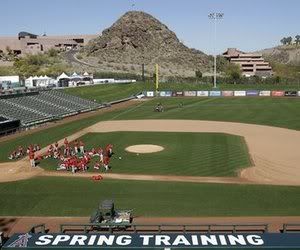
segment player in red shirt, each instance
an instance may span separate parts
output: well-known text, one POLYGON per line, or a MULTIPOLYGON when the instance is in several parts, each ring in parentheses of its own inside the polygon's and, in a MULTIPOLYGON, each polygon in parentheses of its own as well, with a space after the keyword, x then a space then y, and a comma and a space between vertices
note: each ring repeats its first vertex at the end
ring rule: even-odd
POLYGON ((105 155, 108 155, 106 156, 111 157, 113 153, 113 145, 112 144, 108 144, 105 149, 105 155))
POLYGON ((97 160, 94 166, 94 170, 95 169, 99 170, 101 166, 100 162, 98 161, 97 160))
POLYGON ((66 137, 64 140, 64 144, 66 148, 69 144, 68 140, 67 139, 66 137))
POLYGON ((109 165, 110 159, 108 156, 104 156, 103 163, 103 165, 106 171, 110 170, 109 169, 109 165))

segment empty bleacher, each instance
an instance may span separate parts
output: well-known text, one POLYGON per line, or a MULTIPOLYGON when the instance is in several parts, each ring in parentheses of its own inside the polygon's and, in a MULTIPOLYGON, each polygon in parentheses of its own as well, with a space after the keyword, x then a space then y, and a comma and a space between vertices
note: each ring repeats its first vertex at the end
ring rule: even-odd
POLYGON ((0 115, 14 120, 21 120, 21 124, 24 126, 29 126, 40 123, 76 114, 82 112, 93 110, 101 107, 101 104, 97 103, 74 96, 65 93, 61 91, 53 90, 48 91, 42 91, 35 94, 15 96, 15 95, 10 98, 4 98, 0 99, 0 115))

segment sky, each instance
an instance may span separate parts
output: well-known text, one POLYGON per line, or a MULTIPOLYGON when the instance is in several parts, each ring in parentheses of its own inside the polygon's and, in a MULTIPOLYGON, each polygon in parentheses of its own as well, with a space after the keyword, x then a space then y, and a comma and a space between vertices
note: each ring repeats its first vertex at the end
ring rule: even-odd
POLYGON ((100 34, 102 30, 110 26, 122 15, 126 12, 132 10, 144 11, 154 16, 176 33, 179 39, 187 46, 201 50, 208 54, 221 53, 228 48, 237 48, 243 51, 255 51, 279 45, 281 38, 285 36, 294 36, 300 33, 300 0, 80 0, 0 0, 0 36, 15 36, 21 31, 27 31, 39 35, 45 34, 50 35, 73 34, 100 34), (223 12, 225 17, 217 22, 217 40, 214 39, 214 23, 207 17, 210 12, 223 12))

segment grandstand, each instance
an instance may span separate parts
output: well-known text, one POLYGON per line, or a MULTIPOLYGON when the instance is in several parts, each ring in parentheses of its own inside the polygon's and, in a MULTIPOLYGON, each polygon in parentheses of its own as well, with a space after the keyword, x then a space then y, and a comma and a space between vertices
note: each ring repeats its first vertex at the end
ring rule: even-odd
POLYGON ((53 90, 43 91, 24 94, 4 96, 0 97, 0 116, 5 117, 10 120, 20 120, 22 126, 27 127, 42 123, 49 121, 54 120, 84 112, 90 111, 102 107, 102 104, 97 103, 74 96, 65 93, 61 91, 53 90))

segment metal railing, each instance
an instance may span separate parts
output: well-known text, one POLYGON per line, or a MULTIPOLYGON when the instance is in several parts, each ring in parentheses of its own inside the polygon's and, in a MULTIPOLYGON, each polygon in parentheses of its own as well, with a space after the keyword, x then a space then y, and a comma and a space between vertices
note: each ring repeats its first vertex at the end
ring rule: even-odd
POLYGON ((294 232, 299 233, 300 231, 300 224, 290 223, 288 224, 283 224, 283 228, 282 232, 285 233, 290 233, 294 232))
POLYGON ((126 230, 126 232, 138 233, 139 232, 156 232, 160 233, 165 232, 184 232, 182 233, 191 232, 199 232, 214 233, 221 232, 236 233, 247 232, 266 233, 270 230, 268 224, 151 224, 112 224, 90 223, 85 224, 60 224, 60 232, 63 233, 69 231, 84 231, 84 233, 88 233, 97 230, 106 230, 112 233, 117 233, 122 230, 126 230))
POLYGON ((36 224, 38 225, 34 225, 30 228, 29 232, 32 233, 36 234, 37 233, 46 233, 46 228, 45 224, 36 224))

